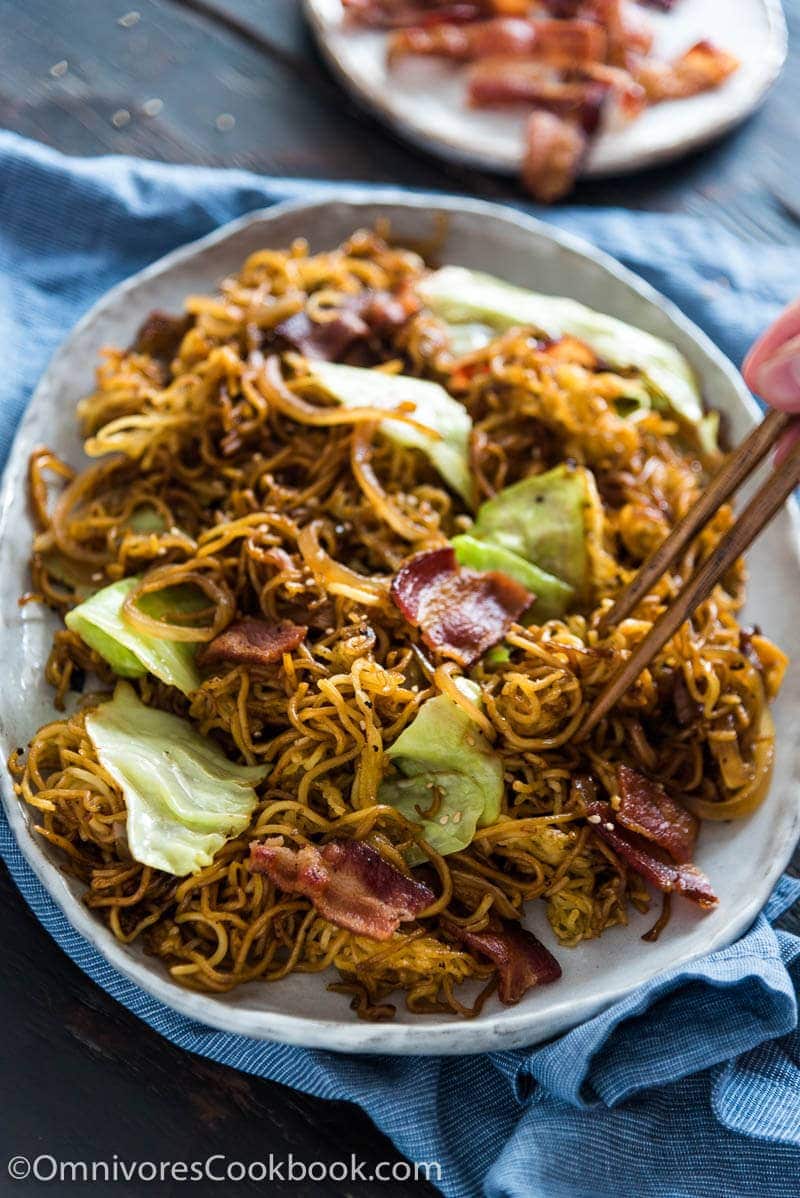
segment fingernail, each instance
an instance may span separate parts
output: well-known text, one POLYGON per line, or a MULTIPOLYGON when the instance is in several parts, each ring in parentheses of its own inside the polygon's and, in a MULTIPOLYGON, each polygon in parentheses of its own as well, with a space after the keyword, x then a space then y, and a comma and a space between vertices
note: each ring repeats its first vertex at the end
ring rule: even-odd
POLYGON ((796 345, 795 339, 773 357, 766 360, 759 366, 755 379, 757 392, 770 402, 789 407, 793 409, 800 407, 800 346, 796 345))

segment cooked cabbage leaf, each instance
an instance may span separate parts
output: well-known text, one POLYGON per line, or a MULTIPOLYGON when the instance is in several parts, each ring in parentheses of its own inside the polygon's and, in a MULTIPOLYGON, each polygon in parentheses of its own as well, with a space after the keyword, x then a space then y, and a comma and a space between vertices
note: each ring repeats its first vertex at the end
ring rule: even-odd
MULTIPOLYGON (((121 610, 126 597, 140 579, 130 576, 98 591, 66 615, 65 623, 108 662, 116 674, 125 677, 138 677, 149 673, 187 694, 198 688, 201 680, 194 659, 197 646, 191 643, 172 641, 143 634, 126 623, 121 610)), ((177 594, 177 588, 168 588, 164 591, 144 596, 141 601, 142 610, 156 619, 166 615, 177 594)), ((195 592, 189 591, 187 595, 180 594, 180 605, 189 611, 195 605, 195 592)))
POLYGON ((102 765, 122 790, 127 810, 127 837, 130 853, 137 862, 182 877, 208 866, 225 841, 246 829, 258 798, 253 787, 267 776, 268 766, 246 767, 231 762, 213 742, 199 735, 186 720, 142 704, 130 683, 119 682, 112 699, 86 715, 86 729, 102 765))
MULTIPOLYGON (((379 789, 378 802, 390 804, 423 829, 425 838, 435 850, 444 855, 464 849, 472 840, 478 827, 497 822, 503 791, 503 766, 488 741, 461 707, 447 696, 439 695, 425 702, 412 722, 389 749, 386 755, 402 776, 385 778, 379 789)), ((479 688, 468 680, 460 679, 461 688, 475 702, 479 697, 479 688)))
POLYGON ((542 623, 549 619, 556 618, 566 611, 575 592, 572 586, 500 544, 480 540, 470 533, 454 537, 451 542, 459 564, 481 571, 500 571, 519 582, 537 596, 525 615, 526 622, 542 623))
MULTIPOLYGON (((447 266, 433 273, 417 286, 418 293, 432 311, 454 326, 468 325, 468 344, 473 349, 478 343, 478 324, 487 325, 485 341, 495 332, 519 325, 530 326, 553 340, 567 334, 583 340, 603 360, 618 368, 636 368, 642 372, 658 394, 675 412, 692 425, 697 425, 703 418, 702 398, 693 372, 684 356, 670 343, 613 317, 593 310, 570 298, 539 294, 511 284, 493 276, 456 266, 447 266)), ((463 352, 460 343, 455 352, 463 352)))
POLYGON ((149 533, 162 533, 166 531, 166 523, 162 514, 154 507, 143 502, 134 510, 128 521, 128 526, 136 532, 144 534, 149 533))
POLYGON ((548 472, 530 477, 504 489, 481 506, 469 535, 474 539, 501 547, 561 580, 581 596, 585 595, 590 583, 590 557, 588 548, 586 515, 595 498, 593 479, 586 469, 559 465, 548 472))
POLYGON ((395 420, 385 420, 380 424, 381 431, 398 444, 419 449, 426 455, 448 484, 471 506, 474 495, 474 485, 469 463, 469 445, 472 423, 466 408, 436 383, 401 375, 390 375, 374 370, 316 361, 310 364, 311 375, 329 396, 349 408, 369 406, 392 409, 407 401, 415 404, 413 418, 440 435, 434 438, 408 424, 395 420))

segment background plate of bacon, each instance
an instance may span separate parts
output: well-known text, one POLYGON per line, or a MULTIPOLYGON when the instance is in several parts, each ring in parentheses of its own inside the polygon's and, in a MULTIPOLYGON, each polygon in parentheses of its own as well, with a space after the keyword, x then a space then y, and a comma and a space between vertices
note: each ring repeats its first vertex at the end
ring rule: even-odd
POLYGON ((780 71, 786 52, 786 26, 779 0, 738 0, 731 8, 717 0, 472 0, 305 0, 309 21, 325 57, 349 90, 401 133, 431 151, 482 168, 520 174, 527 189, 539 200, 550 203, 567 193, 577 176, 622 174, 668 161, 727 132, 755 109, 780 71))

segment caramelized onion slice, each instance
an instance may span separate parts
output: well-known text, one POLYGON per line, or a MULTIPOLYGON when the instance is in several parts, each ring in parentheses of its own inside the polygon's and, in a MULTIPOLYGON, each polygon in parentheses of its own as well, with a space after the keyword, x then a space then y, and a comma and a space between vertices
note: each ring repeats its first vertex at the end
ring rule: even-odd
POLYGON ((322 547, 318 536, 323 523, 317 519, 302 529, 298 537, 298 547, 305 563, 321 586, 327 591, 365 605, 378 605, 385 602, 389 594, 389 579, 364 576, 336 561, 322 547))

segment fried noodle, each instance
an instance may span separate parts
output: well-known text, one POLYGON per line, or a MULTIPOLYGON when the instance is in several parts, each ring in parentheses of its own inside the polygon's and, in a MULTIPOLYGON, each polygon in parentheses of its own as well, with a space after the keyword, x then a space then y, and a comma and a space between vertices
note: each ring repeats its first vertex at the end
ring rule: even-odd
MULTIPOLYGON (((588 776, 614 801, 616 763, 626 762, 656 777, 703 819, 742 817, 760 803, 768 782, 774 737, 766 704, 779 686, 783 657, 764 637, 744 635, 736 617, 743 598, 743 567, 738 565, 666 646, 588 742, 575 737, 596 695, 732 523, 726 506, 629 619, 601 632, 600 617, 618 590, 694 501, 713 467, 671 416, 658 410, 624 416, 619 404, 629 380, 595 363, 566 338, 557 353, 526 329, 513 330, 460 360, 449 351, 446 329, 422 307, 398 327, 374 330, 346 353, 346 360, 435 380, 465 404, 473 420, 472 466, 482 497, 567 460, 591 468, 602 500, 602 524, 592 545, 594 590, 580 610, 542 625, 511 627, 506 661, 487 655, 470 673, 482 690, 480 707, 455 687, 453 668, 426 659, 417 635, 387 598, 391 577, 410 553, 439 546, 468 527, 470 514, 419 450, 400 446, 380 433, 381 410, 333 408, 310 378, 303 359, 284 345, 275 326, 296 312, 331 321, 340 306, 367 292, 409 295, 426 268, 419 255, 361 231, 335 251, 312 255, 300 240, 286 252, 257 251, 215 296, 189 296, 190 325, 166 359, 136 348, 106 350, 93 393, 78 406, 87 454, 100 460, 77 473, 47 449, 30 458, 30 490, 36 526, 32 557, 33 596, 63 614, 98 587, 136 573, 144 577, 126 601, 126 614, 141 632, 204 643, 242 614, 307 625, 309 636, 272 666, 218 668, 188 697, 148 676, 134 682, 144 702, 184 716, 238 761, 271 765, 250 825, 197 874, 179 879, 132 860, 127 845, 122 791, 99 762, 84 717, 105 693, 85 695, 76 712, 48 725, 10 762, 18 792, 35 813, 36 829, 86 887, 85 900, 121 943, 141 942, 182 986, 217 994, 246 982, 334 968, 360 1016, 390 1018, 389 994, 400 989, 411 1012, 475 1013, 495 986, 495 967, 461 947, 443 928, 443 916, 478 931, 494 916, 518 919, 526 902, 541 898, 557 941, 569 947, 599 935, 651 903, 646 887, 584 819, 579 780, 588 776), (429 697, 446 693, 470 715, 502 760, 505 788, 500 817, 461 851, 442 858, 422 841, 419 828, 376 799, 385 753, 429 697), (268 877, 247 869, 248 844, 273 835, 295 848, 341 836, 366 841, 405 874, 411 846, 439 895, 435 907, 382 943, 348 932, 318 915, 309 898, 280 892, 268 877), (206 604, 191 623, 166 625, 137 608, 137 598, 181 583, 202 594, 206 604), (677 686, 689 708, 688 719, 674 714, 677 686)), ((57 632, 46 669, 60 708, 90 672, 108 689, 113 673, 73 631, 57 632)))

